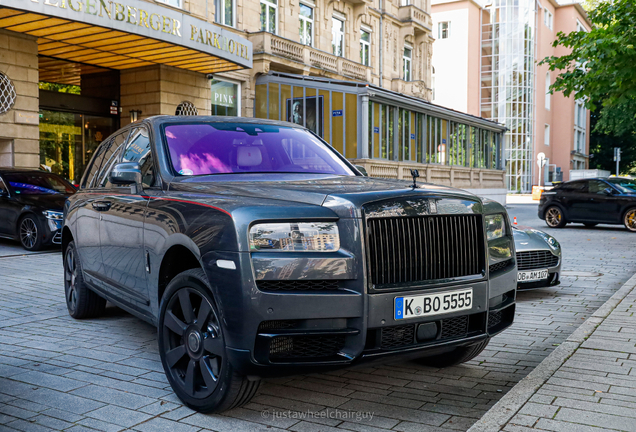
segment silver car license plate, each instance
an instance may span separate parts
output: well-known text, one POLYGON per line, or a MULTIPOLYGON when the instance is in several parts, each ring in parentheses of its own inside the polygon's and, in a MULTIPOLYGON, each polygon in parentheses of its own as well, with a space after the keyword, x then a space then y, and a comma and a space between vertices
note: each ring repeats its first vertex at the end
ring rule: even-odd
POLYGON ((473 288, 465 289, 434 294, 402 297, 396 297, 394 301, 395 320, 423 317, 471 309, 473 301, 473 288))
POLYGON ((519 271, 517 276, 518 282, 526 282, 542 280, 547 279, 549 274, 547 269, 540 269, 542 270, 524 271, 519 271))

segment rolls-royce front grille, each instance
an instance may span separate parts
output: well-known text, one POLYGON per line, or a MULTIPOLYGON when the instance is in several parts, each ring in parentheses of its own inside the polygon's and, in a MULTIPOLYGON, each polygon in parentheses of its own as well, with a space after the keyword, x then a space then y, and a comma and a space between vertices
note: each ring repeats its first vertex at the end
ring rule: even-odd
POLYGON ((367 259, 371 283, 377 286, 453 278, 483 274, 485 267, 482 215, 439 215, 429 216, 382 218, 367 218, 367 259))
POLYGON ((546 250, 541 250, 537 251, 524 251, 516 253, 518 270, 544 269, 558 265, 559 257, 546 250))

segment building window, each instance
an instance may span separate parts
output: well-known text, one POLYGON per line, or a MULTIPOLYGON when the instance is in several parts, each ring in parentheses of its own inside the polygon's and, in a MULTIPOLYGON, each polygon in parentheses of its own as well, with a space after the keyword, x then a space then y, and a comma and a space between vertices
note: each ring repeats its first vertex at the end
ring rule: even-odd
POLYGON ((235 27, 235 0, 216 0, 216 22, 225 25, 235 27))
POLYGON ((577 20, 577 31, 580 31, 587 32, 587 30, 579 20, 577 20))
POLYGON ((583 154, 585 153, 586 133, 587 110, 586 110, 584 100, 575 100, 574 137, 574 150, 578 152, 583 154))
POLYGON ((277 15, 278 11, 277 0, 260 0, 261 10, 261 30, 264 31, 276 34, 277 32, 277 15))
POLYGON ((553 15, 546 7, 544 10, 544 23, 551 31, 553 28, 553 15))
POLYGON ((400 0, 400 6, 407 6, 411 5, 411 0, 400 0))
POLYGON ((412 77, 412 48, 405 45, 403 56, 403 77, 404 81, 411 81, 412 77))
POLYGON ((360 33, 361 35, 360 40, 361 52, 360 50, 361 56, 361 63, 366 66, 370 66, 370 32, 369 32, 361 28, 360 33))
POLYGON ((447 22, 440 22, 438 25, 438 39, 446 39, 450 37, 450 21, 445 21, 447 22))
POLYGON ((175 7, 179 8, 183 8, 182 1, 183 0, 156 0, 161 3, 162 3, 175 7))
POLYGON ((344 21, 341 19, 334 16, 332 19, 332 46, 333 54, 339 56, 344 56, 344 21))
POLYGON ((550 144, 550 126, 549 124, 545 124, 544 129, 544 145, 549 146, 550 144))
POLYGON ((314 19, 314 9, 307 5, 301 3, 299 13, 299 27, 300 43, 306 45, 313 46, 314 19))
POLYGON ((545 88, 545 109, 550 110, 551 106, 551 100, 550 87, 551 83, 550 78, 550 73, 548 72, 546 73, 545 88))
POLYGON ((221 80, 217 78, 213 78, 211 81, 211 115, 230 116, 240 116, 241 111, 240 102, 240 83, 226 80, 221 80))

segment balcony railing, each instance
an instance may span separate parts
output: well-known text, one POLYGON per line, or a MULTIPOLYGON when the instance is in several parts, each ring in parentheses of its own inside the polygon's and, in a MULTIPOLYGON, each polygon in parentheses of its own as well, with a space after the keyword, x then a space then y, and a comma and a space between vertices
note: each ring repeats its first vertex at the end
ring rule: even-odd
POLYGON ((263 54, 267 54, 290 60, 305 65, 335 73, 342 76, 356 79, 362 81, 371 81, 371 68, 344 58, 317 49, 267 32, 258 32, 250 35, 249 37, 253 44, 254 55, 263 54))
POLYGON ((432 20, 426 8, 425 1, 420 2, 415 2, 418 4, 412 4, 407 6, 403 6, 399 7, 398 14, 398 18, 403 22, 413 22, 418 25, 424 27, 428 29, 432 29, 432 20))

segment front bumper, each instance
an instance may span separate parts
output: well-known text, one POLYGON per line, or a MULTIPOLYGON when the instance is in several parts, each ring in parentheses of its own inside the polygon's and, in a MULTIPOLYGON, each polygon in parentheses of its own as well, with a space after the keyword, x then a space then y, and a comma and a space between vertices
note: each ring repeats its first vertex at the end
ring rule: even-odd
POLYGON ((539 266, 535 268, 526 268, 518 271, 532 271, 548 269, 548 275, 547 279, 536 281, 523 282, 517 281, 517 290, 525 290, 550 287, 556 286, 560 284, 561 269, 562 261, 562 257, 560 251, 559 251, 558 255, 554 254, 556 256, 558 256, 558 264, 554 266, 539 266))
MULTIPOLYGON (((473 344, 496 335, 511 325, 514 318, 516 267, 512 266, 487 280, 467 281, 432 287, 414 287, 396 292, 368 293, 362 286, 364 278, 354 272, 363 266, 344 266, 338 277, 344 277, 317 291, 296 290, 300 283, 294 283, 294 291, 264 291, 263 280, 255 281, 249 253, 215 253, 204 255, 203 261, 210 281, 215 281, 213 288, 223 315, 229 359, 236 370, 245 375, 257 377, 267 377, 321 371, 371 362, 422 357, 444 353, 459 346, 473 344), (402 320, 394 320, 394 297, 448 292, 473 287, 473 304, 470 310, 402 320), (225 270, 215 266, 216 259, 229 259, 237 261, 237 270, 225 270)), ((296 263, 294 268, 312 271, 310 256, 307 262, 296 263)), ((304 282, 301 276, 293 281, 304 282)))

